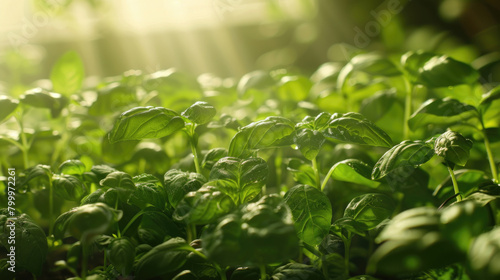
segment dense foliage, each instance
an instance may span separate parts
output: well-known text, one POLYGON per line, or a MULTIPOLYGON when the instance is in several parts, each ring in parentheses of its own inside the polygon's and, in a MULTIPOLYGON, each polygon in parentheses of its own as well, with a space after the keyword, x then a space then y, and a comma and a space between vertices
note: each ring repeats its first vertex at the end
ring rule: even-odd
POLYGON ((195 78, 172 69, 149 74, 134 70, 95 82, 85 80, 83 65, 77 53, 71 52, 63 55, 53 68, 48 82, 17 97, 0 96, 0 120, 2 125, 0 162, 5 188, 0 215, 0 242, 4 248, 0 269, 1 279, 15 278, 9 270, 10 220, 16 218, 16 268, 18 279, 35 275, 44 279, 71 277, 75 279, 259 279, 499 279, 499 205, 500 189, 497 165, 500 152, 500 87, 489 89, 482 85, 478 69, 447 56, 417 51, 390 58, 371 53, 354 55, 348 63, 326 63, 310 76, 284 69, 250 72, 237 81, 206 74, 195 78), (15 177, 15 195, 7 185, 15 177))

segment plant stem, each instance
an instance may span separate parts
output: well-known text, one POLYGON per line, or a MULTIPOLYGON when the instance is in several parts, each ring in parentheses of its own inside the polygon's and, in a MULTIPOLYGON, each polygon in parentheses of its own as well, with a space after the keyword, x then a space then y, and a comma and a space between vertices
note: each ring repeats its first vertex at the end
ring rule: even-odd
POLYGON ((54 203, 53 184, 52 177, 53 176, 49 175, 49 231, 48 235, 49 237, 52 236, 53 226, 53 213, 54 203))
POLYGON ((196 231, 196 225, 192 224, 188 224, 186 228, 187 234, 187 242, 189 243, 196 239, 197 234, 196 231))
POLYGON ((350 249, 352 239, 352 235, 349 232, 347 238, 343 238, 344 244, 344 261, 346 277, 349 278, 350 271, 349 270, 350 249))
MULTIPOLYGON (((116 223, 117 237, 120 238, 121 238, 121 234, 118 222, 116 223)), ((118 210, 118 205, 119 199, 117 198, 115 202, 115 206, 114 209, 117 210, 118 210)))
POLYGON ((327 174, 324 179, 321 186, 321 190, 323 190, 325 187, 327 183, 334 171, 333 165, 332 167, 327 174))
POLYGON ((488 158, 491 170, 492 175, 495 183, 498 184, 499 182, 498 173, 495 162, 494 163, 494 158, 491 150, 490 143, 483 126, 483 130, 484 142, 488 158))
POLYGON ((320 181, 319 169, 318 166, 317 160, 316 156, 313 160, 312 158, 312 166, 315 174, 316 182, 316 187, 321 190, 320 181))
MULTIPOLYGON (((456 178, 452 168, 448 166, 447 167, 450 174, 450 176, 452 180, 455 194, 459 194, 460 193, 459 190, 456 178)), ((462 200, 461 195, 457 195, 457 202, 460 202, 462 200)))
POLYGON ((125 227, 123 231, 122 230, 122 235, 125 235, 126 232, 133 223, 138 218, 143 214, 144 214, 144 210, 142 210, 138 212, 128 223, 125 227))
POLYGON ((225 272, 225 270, 222 270, 219 265, 218 266, 215 262, 214 265, 214 266, 217 271, 219 274, 221 278, 221 280, 227 280, 225 272))
POLYGON ((403 133, 403 137, 405 140, 410 138, 409 137, 409 131, 408 120, 409 120, 412 113, 412 102, 413 86, 405 77, 405 84, 407 92, 406 95, 405 101, 404 116, 403 133))
POLYGON ((87 262, 88 264, 87 256, 88 252, 87 251, 87 246, 86 244, 82 244, 82 269, 81 276, 82 280, 86 280, 87 272, 87 262))
POLYGON ((260 280, 266 280, 267 278, 266 268, 265 265, 259 265, 260 273, 260 280))
POLYGON ((16 116, 16 119, 18 123, 20 129, 20 133, 21 143, 22 149, 21 150, 23 154, 23 161, 24 169, 28 168, 29 164, 28 153, 28 148, 29 150, 28 144, 24 130, 24 126, 22 121, 23 115, 23 113, 21 112, 19 117, 16 116))

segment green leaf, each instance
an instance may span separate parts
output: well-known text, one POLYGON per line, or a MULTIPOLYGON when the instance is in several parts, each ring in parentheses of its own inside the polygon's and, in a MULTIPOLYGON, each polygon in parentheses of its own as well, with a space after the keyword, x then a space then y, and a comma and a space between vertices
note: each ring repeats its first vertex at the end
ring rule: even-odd
POLYGON ((361 114, 371 121, 376 122, 388 113, 389 110, 394 103, 397 102, 397 95, 395 90, 384 90, 380 92, 377 92, 373 95, 363 100, 360 107, 359 112, 361 114))
POLYGON ((308 78, 301 76, 283 76, 278 84, 278 95, 281 100, 288 101, 286 100, 297 102, 301 101, 306 100, 308 96, 312 86, 312 82, 308 78))
POLYGON ((339 89, 343 88, 347 80, 352 73, 356 71, 359 71, 367 73, 371 75, 384 76, 396 76, 402 74, 399 70, 390 60, 375 54, 359 54, 351 59, 349 63, 343 67, 338 76, 337 85, 339 89))
POLYGON ((324 237, 327 235, 330 228, 332 216, 332 206, 327 196, 319 190, 313 187, 305 185, 297 185, 289 190, 284 197, 284 201, 290 208, 292 212, 295 227, 299 238, 309 245, 314 246, 320 244, 324 237))
POLYGON ((70 235, 80 240, 86 246, 98 236, 106 232, 111 226, 115 222, 121 219, 122 215, 122 211, 113 209, 103 203, 98 202, 93 204, 88 204, 73 208, 67 212, 64 213, 57 218, 54 224, 54 237, 58 240, 70 235))
POLYGON ((448 127, 457 123, 464 122, 474 117, 478 117, 478 113, 475 107, 462 103, 455 99, 446 98, 444 99, 430 99, 423 103, 418 110, 414 112, 408 122, 410 129, 415 130, 418 128, 425 127, 428 125, 440 125, 444 127, 448 127))
POLYGON ((148 106, 150 107, 137 107, 121 114, 119 118, 117 119, 109 136, 109 139, 111 143, 128 140, 140 140, 150 138, 161 138, 167 136, 184 127, 184 122, 180 116, 175 112, 165 108, 148 106))
POLYGON ((39 88, 35 88, 27 91, 20 97, 21 103, 37 108, 41 108, 50 109, 52 118, 56 118, 60 116, 61 111, 67 106, 69 102, 67 98, 58 93, 50 92, 44 89, 39 88))
POLYGON ((252 123, 244 127, 232 138, 229 149, 229 156, 244 158, 252 152, 260 149, 283 146, 287 146, 292 144, 294 128, 294 123, 287 119, 286 118, 274 116, 275 117, 269 117, 263 120, 252 123))
POLYGON ((306 159, 311 160, 315 159, 322 147, 326 139, 321 132, 314 130, 307 129, 303 129, 299 131, 295 134, 294 141, 297 146, 306 159))
POLYGON ((48 249, 46 237, 43 229, 39 226, 26 214, 23 214, 16 217, 16 220, 11 219, 4 215, 0 215, 0 242, 9 254, 15 253, 15 264, 14 264, 16 271, 25 269, 36 275, 41 275, 45 262, 46 257, 48 253, 48 249), (14 236, 16 239, 8 238, 14 236), (11 248, 15 248, 13 253, 11 248), (11 242, 15 239, 15 243, 11 242))
POLYGON ((185 222, 187 224, 195 224, 199 225, 212 223, 220 217, 228 213, 235 208, 236 205, 231 197, 220 189, 224 189, 215 183, 217 182, 208 182, 201 188, 195 192, 189 192, 178 204, 173 214, 173 218, 176 220, 185 222))
POLYGON ((488 104, 500 98, 500 86, 498 86, 494 88, 486 93, 482 95, 482 98, 480 102, 481 105, 488 104))
POLYGON ((194 250, 183 238, 173 238, 155 247, 141 257, 136 264, 136 271, 135 276, 139 279, 149 279, 167 274, 167 273, 175 271, 181 268, 186 261, 186 258, 189 253, 194 250))
POLYGON ((421 70, 424 64, 434 56, 434 54, 426 52, 420 51, 411 51, 404 54, 401 58, 401 63, 402 65, 409 75, 410 79, 413 83, 417 82, 419 78, 421 70))
POLYGON ((446 161, 460 166, 464 166, 469 158, 470 150, 474 144, 471 140, 464 137, 460 134, 456 132, 452 131, 447 131, 438 137, 435 141, 434 148, 435 152, 438 156, 443 157, 446 161))
POLYGON ((100 185, 104 187, 112 188, 117 190, 120 198, 123 201, 127 201, 130 195, 136 188, 132 178, 129 174, 121 171, 115 171, 108 174, 105 178, 100 181, 100 185))
POLYGON ((331 138, 344 142, 350 143, 372 145, 370 146, 392 147, 392 140, 384 131, 368 120, 365 117, 358 113, 337 114, 337 113, 331 116, 331 120, 325 132, 325 136, 331 138))
POLYGON ((0 123, 8 118, 17 108, 19 104, 19 101, 4 95, 0 95, 0 123))
POLYGON ((477 71, 468 64, 456 60, 444 55, 442 56, 435 56, 426 61, 424 65, 419 70, 419 77, 418 82, 428 87, 434 88, 437 87, 446 87, 464 84, 472 84, 478 81, 479 75, 477 71))
POLYGON ((170 204, 175 208, 178 204, 184 197, 188 193, 200 189, 203 184, 207 181, 203 175, 196 173, 185 172, 175 169, 171 169, 165 173, 164 178, 164 182, 165 188, 170 204))
POLYGON ((276 195, 262 197, 258 202, 248 204, 241 207, 235 212, 219 219, 217 223, 209 226, 202 234, 202 244, 208 258, 213 261, 223 266, 242 266, 259 265, 275 263, 287 260, 296 256, 299 250, 298 241, 290 215, 290 211, 286 205, 282 203, 282 199, 276 195))
POLYGON ((198 101, 185 110, 182 114, 183 117, 187 118, 193 122, 199 125, 202 125, 207 123, 210 122, 215 115, 216 113, 216 109, 211 105, 206 102, 198 101))
MULTIPOLYGON (((215 164, 210 173, 210 180, 223 180, 231 182, 236 186, 233 199, 236 204, 241 204, 252 200, 261 192, 262 188, 266 182, 269 171, 267 163, 261 158, 250 158, 245 160, 233 157, 226 157, 221 159, 215 164)), ((233 196, 233 192, 228 193, 233 196)))
POLYGON ((124 276, 129 275, 132 270, 134 262, 135 256, 135 246, 126 238, 121 238, 117 239, 114 239, 109 246, 107 252, 106 252, 110 263, 114 266, 114 268, 118 271, 124 276))
POLYGON ((155 246, 163 242, 166 237, 179 237, 184 235, 178 228, 178 224, 174 222, 171 218, 163 213, 152 208, 147 208, 142 216, 140 224, 137 230, 137 235, 139 236, 139 240, 143 243, 146 243, 150 245, 155 246))
POLYGON ((97 91, 97 99, 91 104, 89 108, 88 113, 93 116, 100 116, 116 112, 126 107, 130 108, 131 104, 135 104, 138 98, 135 88, 119 84, 120 83, 112 83, 97 91))
POLYGON ((59 171, 61 174, 74 175, 81 175, 85 173, 86 169, 85 165, 79 160, 65 160, 59 167, 59 171))
POLYGON ((293 174, 294 180, 296 182, 301 184, 313 186, 317 186, 320 182, 316 182, 316 176, 314 171, 311 165, 309 164, 305 164, 304 161, 294 158, 290 160, 288 164, 287 169, 289 171, 293 174))
POLYGON ((85 76, 83 63, 79 55, 75 51, 67 52, 59 58, 53 67, 51 72, 50 79, 52 83, 54 91, 62 94, 68 96, 75 93, 81 89, 83 82, 85 76))
POLYGON ((158 209, 164 209, 167 201, 167 198, 161 186, 151 183, 141 183, 143 184, 138 184, 134 191, 131 194, 127 202, 132 205, 134 205, 142 209, 144 209, 150 206, 154 206, 158 209))
POLYGON ((253 91, 255 90, 260 91, 265 90, 273 86, 274 86, 275 82, 272 78, 267 72, 259 70, 245 74, 240 80, 237 87, 238 94, 241 96, 246 96, 249 91, 253 91))
POLYGON ((66 200, 75 201, 80 201, 83 196, 87 194, 88 191, 85 186, 77 177, 70 175, 55 175, 53 179, 53 188, 55 193, 61 197, 66 200))
POLYGON ((342 238, 346 238, 344 231, 362 236, 366 236, 369 229, 368 228, 367 224, 363 223, 364 222, 359 222, 350 217, 343 217, 339 219, 338 219, 331 225, 330 230, 331 231, 337 235, 337 236, 342 238))
POLYGON ((371 180, 371 174, 372 168, 368 165, 360 160, 354 159, 347 159, 337 163, 330 169, 329 174, 331 173, 331 177, 335 180, 353 183, 364 185, 369 187, 376 188, 381 183, 371 180))
POLYGON ((375 228, 384 220, 390 218, 396 206, 394 200, 387 195, 376 193, 371 193, 358 196, 352 199, 344 211, 344 218, 352 218, 353 220, 364 224, 368 230, 375 228))
POLYGON ((38 165, 28 168, 25 172, 25 177, 20 181, 19 186, 20 187, 26 186, 30 183, 37 186, 44 186, 48 187, 51 179, 52 179, 53 174, 50 168, 50 166, 46 165, 38 164, 38 165))
POLYGON ((209 150, 205 155, 201 164, 204 169, 210 170, 213 168, 214 164, 222 158, 228 156, 228 150, 224 148, 216 148, 209 150))
POLYGON ((472 201, 464 201, 452 205, 444 209, 441 213, 440 221, 444 225, 443 230, 443 235, 454 242, 464 253, 467 253, 474 238, 485 232, 490 225, 490 217, 488 208, 482 206, 472 201))
POLYGON ((295 279, 306 280, 323 280, 325 279, 323 275, 316 267, 308 265, 297 263, 290 263, 283 266, 279 267, 274 271, 271 280, 291 280, 295 279))
POLYGON ((375 165, 371 176, 373 180, 377 180, 383 178, 389 173, 399 168, 408 167, 406 166, 415 167, 424 163, 431 159, 434 154, 434 151, 431 145, 421 141, 413 141, 406 140, 393 147, 382 156, 375 165))
POLYGON ((496 228, 477 237, 472 244, 469 251, 469 262, 476 279, 492 280, 500 278, 500 272, 496 263, 496 262, 500 257, 500 228, 496 228))

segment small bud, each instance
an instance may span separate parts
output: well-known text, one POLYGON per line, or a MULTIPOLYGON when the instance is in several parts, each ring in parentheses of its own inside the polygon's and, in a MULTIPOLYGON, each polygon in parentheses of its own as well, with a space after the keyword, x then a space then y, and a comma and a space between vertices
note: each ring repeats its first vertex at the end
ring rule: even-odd
POLYGON ((473 145, 473 143, 471 140, 464 137, 460 134, 456 132, 452 131, 447 131, 438 137, 435 141, 434 149, 436 154, 444 158, 448 162, 461 166, 465 165, 469 158, 469 152, 473 145))

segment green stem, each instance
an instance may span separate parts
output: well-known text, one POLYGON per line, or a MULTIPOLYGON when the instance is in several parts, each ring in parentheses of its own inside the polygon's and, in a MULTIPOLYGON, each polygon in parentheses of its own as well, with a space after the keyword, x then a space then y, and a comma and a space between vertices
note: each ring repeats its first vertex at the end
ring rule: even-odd
POLYGON ((20 134, 21 142, 22 149, 21 150, 23 154, 23 159, 24 169, 28 168, 29 164, 28 153, 29 147, 26 136, 24 130, 24 126, 22 121, 23 115, 23 113, 21 112, 19 117, 16 117, 20 130, 20 134))
POLYGON ((222 270, 219 265, 218 265, 215 263, 213 264, 218 273, 219 273, 221 280, 227 280, 225 272, 225 270, 222 270))
POLYGON ((488 158, 491 170, 492 175, 495 183, 498 184, 499 182, 498 173, 496 165, 494 161, 494 158, 491 150, 490 143, 483 126, 483 130, 484 142, 488 158))
POLYGON ((194 159, 195 168, 197 173, 200 174, 201 174, 201 169, 199 163, 199 159, 196 145, 195 140, 196 134, 195 130, 196 126, 195 124, 191 124, 191 128, 187 128, 185 131, 189 139, 191 149, 194 159))
POLYGON ((88 249, 86 244, 82 244, 82 269, 81 276, 82 280, 86 280, 87 272, 87 266, 88 262, 87 255, 88 254, 87 249, 88 249))
POLYGON ((349 270, 350 249, 351 246, 352 236, 349 232, 347 238, 343 238, 344 244, 344 261, 346 277, 349 278, 350 271, 349 270))
POLYGON ((143 214, 144 214, 144 210, 142 210, 136 214, 127 224, 121 234, 124 235, 125 235, 125 234, 129 228, 135 221, 138 218, 143 214))
POLYGON ((188 224, 186 228, 187 234, 187 242, 189 243, 193 241, 197 236, 196 229, 196 225, 192 224, 188 224))
MULTIPOLYGON (((116 223, 117 237, 120 238, 121 238, 121 234, 120 230, 119 225, 120 224, 116 223)), ((115 205, 114 209, 117 210, 118 210, 118 205, 119 199, 117 198, 115 202, 115 205)))
POLYGON ((321 186, 321 190, 323 190, 326 186, 327 183, 334 171, 334 166, 336 165, 332 166, 327 174, 324 179, 321 186))
POLYGON ((316 157, 312 159, 312 166, 315 174, 316 182, 317 187, 321 190, 320 181, 319 169, 318 166, 317 159, 316 157))
POLYGON ((260 275, 260 280, 266 280, 267 278, 266 268, 265 265, 259 265, 260 275))
POLYGON ((52 177, 53 176, 49 175, 49 231, 48 236, 50 237, 52 236, 53 226, 53 213, 54 203, 53 182, 52 177))
MULTIPOLYGON (((450 174, 451 179, 452 179, 454 191, 455 194, 460 194, 457 181, 454 173, 452 168, 449 166, 447 166, 448 170, 450 174)), ((457 202, 460 202, 462 200, 461 195, 457 195, 457 202)))
POLYGON ((409 139, 409 131, 408 120, 409 120, 412 113, 412 104, 413 86, 405 77, 405 84, 407 92, 406 95, 405 102, 404 115, 403 134, 404 140, 409 139))

